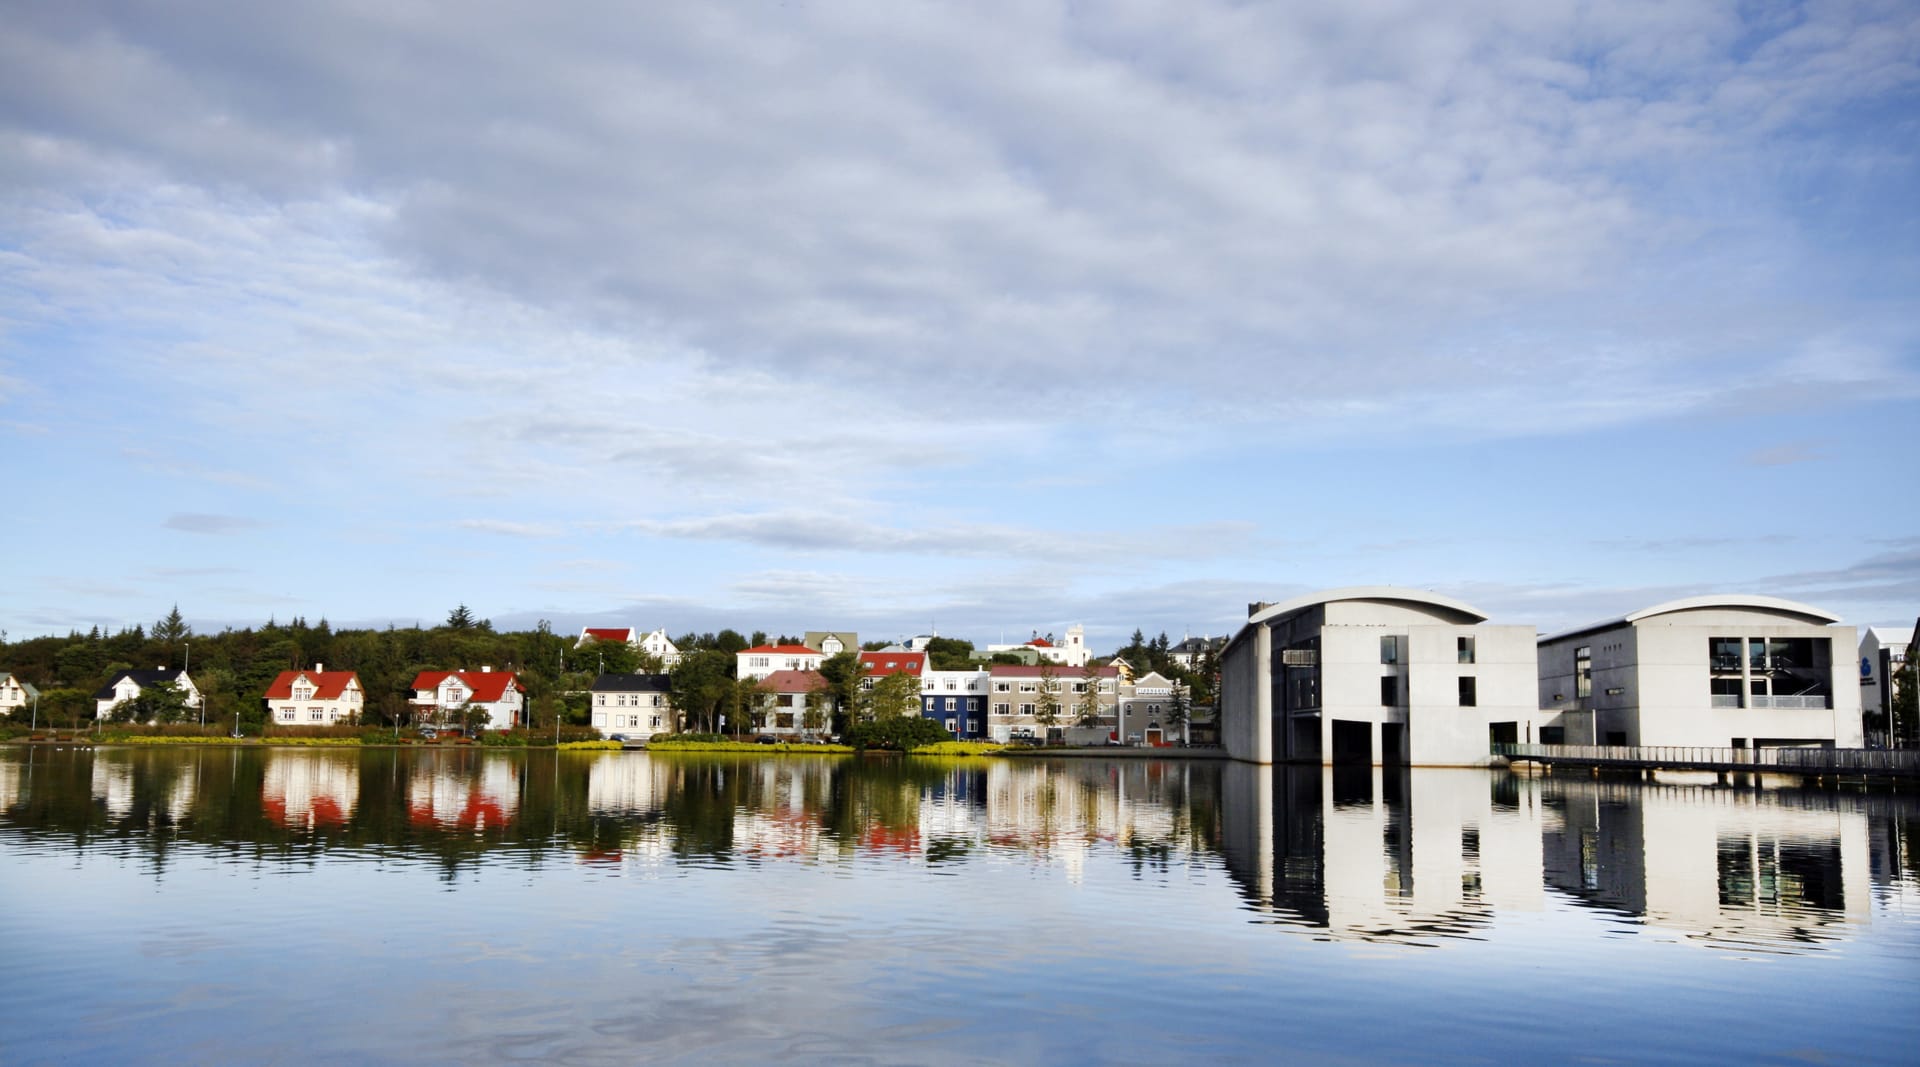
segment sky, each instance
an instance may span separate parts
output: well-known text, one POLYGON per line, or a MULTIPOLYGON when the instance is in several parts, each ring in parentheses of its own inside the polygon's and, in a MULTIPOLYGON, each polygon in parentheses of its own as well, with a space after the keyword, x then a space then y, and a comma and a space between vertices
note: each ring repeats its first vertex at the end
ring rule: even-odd
POLYGON ((1353 584, 1429 588, 1546 633, 1684 596, 1729 591, 1800 599, 1857 624, 1911 625, 1920 605, 1920 8, 1908 3, 1375 2, 570 4, 85 2, 13 6, 0 32, 0 622, 10 638, 151 623, 175 605, 201 631, 300 617, 337 626, 436 623, 460 603, 501 627, 846 630, 885 639, 935 631, 985 644, 1083 625, 1097 651, 1146 633, 1231 634, 1252 602, 1353 584))

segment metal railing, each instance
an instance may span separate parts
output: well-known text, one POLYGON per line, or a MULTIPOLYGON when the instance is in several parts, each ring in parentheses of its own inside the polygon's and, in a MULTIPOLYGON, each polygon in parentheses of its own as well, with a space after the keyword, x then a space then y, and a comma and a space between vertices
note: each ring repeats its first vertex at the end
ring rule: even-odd
POLYGON ((1783 773, 1862 775, 1920 776, 1920 749, 1848 749, 1808 747, 1736 748, 1676 746, 1551 745, 1500 743, 1492 745, 1493 755, 1541 762, 1631 768, 1659 767, 1680 769, 1777 771, 1783 773))

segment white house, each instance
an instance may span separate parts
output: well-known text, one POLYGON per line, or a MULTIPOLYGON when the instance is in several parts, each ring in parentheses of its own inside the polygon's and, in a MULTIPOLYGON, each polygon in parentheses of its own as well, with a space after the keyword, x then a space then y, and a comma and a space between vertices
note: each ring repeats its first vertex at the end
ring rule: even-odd
POLYGON ((1655 746, 1762 747, 1809 745, 1859 747, 1863 740, 1855 662, 1856 632, 1833 615, 1812 606, 1772 597, 1722 594, 1681 599, 1540 640, 1538 694, 1546 742, 1655 746))
POLYGON ((324 664, 316 664, 312 670, 285 671, 280 673, 265 694, 270 720, 279 725, 333 725, 358 721, 364 707, 364 693, 355 671, 324 671, 324 664))
POLYGON ((97 720, 109 718, 115 706, 138 696, 144 687, 158 683, 171 683, 185 694, 187 707, 196 711, 201 707, 201 694, 185 671, 166 668, 157 668, 152 670, 124 670, 118 673, 103 687, 94 694, 97 720))
POLYGON ((1077 624, 1067 628, 1064 643, 1056 643, 1049 637, 1034 636, 1029 641, 1017 644, 989 644, 984 653, 975 654, 982 658, 998 653, 1014 653, 1032 657, 1034 661, 1077 668, 1084 666, 1091 657, 1091 652, 1085 643, 1084 627, 1077 624))
POLYGON ((958 739, 984 739, 987 735, 987 710, 991 674, 983 667, 976 669, 954 670, 925 669, 921 672, 922 686, 922 716, 939 722, 958 739))
POLYGON ((805 645, 783 644, 770 644, 752 647, 736 654, 737 660, 736 678, 743 680, 759 680, 779 670, 817 670, 828 654, 805 645))
POLYGON ((640 652, 658 659, 664 668, 671 668, 679 661, 681 653, 662 628, 643 635, 631 627, 585 627, 576 643, 576 649, 594 642, 617 642, 624 643, 640 652))
MULTIPOLYGON (((831 686, 818 671, 781 669, 760 679, 757 686, 761 722, 756 728, 760 733, 781 737, 797 737, 808 733, 806 721, 809 697, 814 693, 827 691, 831 686)), ((831 700, 815 700, 824 725, 831 717, 831 700)))
POLYGON ((1915 631, 1913 627, 1865 627, 1858 648, 1860 681, 1860 705, 1864 715, 1871 716, 1882 725, 1873 731, 1877 740, 1886 741, 1885 725, 1896 687, 1891 680, 1904 665, 1908 647, 1912 644, 1915 631))
POLYGON ((1459 766, 1489 764, 1492 741, 1532 742, 1537 717, 1535 631, 1531 626, 1487 625, 1485 615, 1461 601, 1430 592, 1386 586, 1367 586, 1313 593, 1278 604, 1251 604, 1249 621, 1221 651, 1220 737, 1231 757, 1258 763, 1281 761, 1459 766))
POLYGON ((625 739, 647 739, 658 733, 671 732, 675 721, 671 704, 671 678, 665 674, 625 674, 603 673, 596 678, 590 689, 592 724, 605 737, 619 736, 625 739))
MULTIPOLYGON (((1161 746, 1185 743, 1188 739, 1187 723, 1174 724, 1169 718, 1177 698, 1185 697, 1184 686, 1156 672, 1149 672, 1121 686, 1118 709, 1117 739, 1124 744, 1138 743, 1153 746, 1161 746)), ((1190 704, 1187 715, 1191 718, 1190 704)))
POLYGON ((0 716, 10 715, 13 711, 27 708, 38 696, 37 688, 10 672, 0 672, 0 716))
POLYGON ((470 706, 484 710, 489 717, 485 728, 499 730, 511 728, 520 722, 525 708, 525 689, 513 671, 496 671, 488 665, 477 671, 448 672, 444 671, 422 671, 411 684, 414 695, 411 704, 416 722, 429 721, 452 722, 470 706))
POLYGON ((670 669, 677 664, 681 656, 679 649, 668 636, 665 628, 660 628, 641 637, 637 646, 643 653, 657 658, 665 669, 670 669))

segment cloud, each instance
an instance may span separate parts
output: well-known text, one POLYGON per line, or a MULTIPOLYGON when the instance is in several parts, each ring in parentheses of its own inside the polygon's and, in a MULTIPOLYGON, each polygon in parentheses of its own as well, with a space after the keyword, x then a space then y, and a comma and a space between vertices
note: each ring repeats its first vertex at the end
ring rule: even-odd
POLYGON ((509 537, 541 539, 559 537, 563 531, 558 527, 548 524, 515 522, 502 520, 476 519, 459 520, 455 525, 463 529, 509 537))
POLYGON ((1765 467, 1786 466, 1827 460, 1827 456, 1818 444, 1799 440, 1749 452, 1744 458, 1749 465, 1765 467))
POLYGON ((1250 523, 1228 521, 1173 527, 1147 527, 1136 533, 1049 531, 988 524, 927 525, 912 527, 885 526, 845 516, 803 512, 725 515, 675 520, 631 520, 624 528, 650 536, 685 539, 732 541, 803 552, 879 553, 1073 563, 1095 563, 1144 558, 1191 560, 1250 553, 1261 546, 1250 523))
POLYGON ((260 520, 239 516, 199 513, 174 513, 161 524, 166 528, 178 531, 198 534, 221 535, 237 533, 264 527, 265 523, 260 520))

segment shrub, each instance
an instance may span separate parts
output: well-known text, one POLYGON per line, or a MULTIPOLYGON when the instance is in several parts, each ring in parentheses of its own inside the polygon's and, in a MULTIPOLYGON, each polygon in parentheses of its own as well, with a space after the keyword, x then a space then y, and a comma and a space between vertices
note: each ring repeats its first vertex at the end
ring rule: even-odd
POLYGON ((919 716, 901 716, 863 723, 857 723, 845 732, 843 739, 847 744, 857 749, 883 749, 903 751, 953 740, 951 735, 939 722, 919 716))
POLYGON ((559 750, 568 751, 597 750, 620 750, 624 747, 622 742, 607 740, 582 740, 578 741, 564 741, 557 746, 559 750))
POLYGON ((916 747, 911 752, 916 755, 955 756, 976 756, 997 753, 1003 750, 1005 746, 994 742, 952 740, 916 747))
POLYGON ((735 743, 733 738, 723 734, 713 733, 679 733, 681 734, 656 735, 648 741, 649 747, 657 747, 680 744, 735 743))

